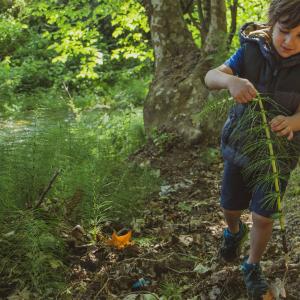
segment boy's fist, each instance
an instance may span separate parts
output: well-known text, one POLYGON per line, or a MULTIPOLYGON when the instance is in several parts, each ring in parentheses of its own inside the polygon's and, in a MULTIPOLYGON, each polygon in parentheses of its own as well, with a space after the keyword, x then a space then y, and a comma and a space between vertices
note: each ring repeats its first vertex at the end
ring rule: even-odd
POLYGON ((233 98, 239 103, 246 103, 250 101, 254 98, 256 97, 257 93, 256 89, 250 81, 246 79, 241 78, 234 76, 232 76, 229 81, 228 84, 228 89, 233 98))
POLYGON ((293 133, 292 126, 290 121, 290 117, 286 116, 278 115, 270 121, 271 130, 277 133, 278 136, 287 136, 288 141, 289 140, 292 140, 294 135, 293 133))

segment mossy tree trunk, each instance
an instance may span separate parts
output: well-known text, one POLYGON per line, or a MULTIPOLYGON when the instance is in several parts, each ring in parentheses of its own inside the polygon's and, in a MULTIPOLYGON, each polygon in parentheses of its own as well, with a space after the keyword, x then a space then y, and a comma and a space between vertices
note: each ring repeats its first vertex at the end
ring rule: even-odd
POLYGON ((209 20, 210 24, 205 24, 207 30, 202 30, 205 35, 205 41, 201 47, 197 47, 185 21, 182 6, 183 1, 175 0, 144 0, 143 2, 149 17, 151 35, 155 58, 155 72, 152 84, 144 106, 144 119, 146 132, 150 134, 152 129, 165 130, 170 132, 174 132, 183 136, 186 141, 191 143, 201 141, 206 128, 206 124, 199 124, 194 117, 200 112, 208 95, 208 91, 205 86, 203 80, 205 73, 212 65, 212 61, 208 58, 215 54, 221 45, 226 45, 226 23, 225 4, 224 0, 204 0, 205 11, 206 15, 202 23, 206 20, 209 20))

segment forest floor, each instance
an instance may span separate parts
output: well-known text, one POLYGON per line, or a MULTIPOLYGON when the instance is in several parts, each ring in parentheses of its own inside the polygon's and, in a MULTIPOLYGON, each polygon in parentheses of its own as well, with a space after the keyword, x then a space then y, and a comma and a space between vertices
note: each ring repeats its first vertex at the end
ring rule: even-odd
MULTIPOLYGON (((103 237, 99 237, 99 244, 88 247, 73 246, 71 259, 73 268, 72 279, 72 299, 186 299, 212 300, 239 299, 248 299, 239 268, 240 262, 249 248, 249 241, 246 242, 239 260, 232 264, 223 263, 217 256, 223 229, 226 227, 219 204, 219 191, 223 165, 218 152, 215 148, 177 147, 178 143, 173 142, 160 147, 148 145, 129 159, 140 165, 149 165, 158 172, 163 180, 160 192, 152 195, 146 201, 142 215, 131 224, 134 244, 119 250, 108 245, 104 242, 111 232, 111 228, 117 230, 122 229, 123 224, 108 224, 103 229, 103 237)), ((262 261, 262 267, 275 295, 274 299, 300 299, 300 217, 296 212, 300 205, 295 201, 289 201, 293 204, 287 208, 287 238, 289 245, 288 271, 286 272, 284 255, 282 248, 278 222, 275 223, 272 239, 262 261)), ((251 227, 250 213, 245 213, 241 218, 251 227)))

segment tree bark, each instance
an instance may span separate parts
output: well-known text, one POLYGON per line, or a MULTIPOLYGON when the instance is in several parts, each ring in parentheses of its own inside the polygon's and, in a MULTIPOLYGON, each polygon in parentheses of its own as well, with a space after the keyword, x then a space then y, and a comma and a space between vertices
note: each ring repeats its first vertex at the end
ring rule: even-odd
POLYGON ((233 0, 233 2, 234 3, 230 4, 231 17, 231 21, 230 32, 228 36, 227 44, 227 48, 229 49, 236 31, 237 21, 237 16, 238 0, 233 0))
MULTIPOLYGON (((144 107, 144 121, 146 132, 151 135, 152 129, 163 130, 179 134, 189 143, 200 142, 206 130, 207 125, 198 123, 196 116, 200 112, 207 97, 208 91, 203 82, 204 75, 209 67, 205 58, 201 53, 200 49, 196 46, 184 20, 180 0, 143 0, 150 22, 151 36, 155 59, 155 68, 154 77, 144 107)), ((212 0, 211 11, 219 16, 211 15, 209 18, 215 23, 210 25, 204 51, 212 51, 219 48, 214 38, 212 30, 217 30, 225 24, 222 20, 225 5, 224 0, 212 0), (224 5, 216 7, 215 3, 221 1, 224 5)))
POLYGON ((226 19, 226 8, 225 1, 221 0, 211 0, 210 10, 210 17, 211 15, 210 21, 209 28, 204 47, 205 54, 208 55, 214 54, 218 52, 222 52, 226 49, 227 33, 226 26, 227 28, 226 19))

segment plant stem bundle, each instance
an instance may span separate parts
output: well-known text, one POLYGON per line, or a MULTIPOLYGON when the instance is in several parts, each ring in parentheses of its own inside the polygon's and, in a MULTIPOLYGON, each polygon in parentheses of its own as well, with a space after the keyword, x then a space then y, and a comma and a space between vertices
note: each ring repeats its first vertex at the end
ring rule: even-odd
MULTIPOLYGON (((258 95, 255 99, 247 104, 235 104, 231 109, 231 115, 235 116, 233 127, 226 144, 233 149, 241 159, 238 163, 243 167, 243 175, 247 181, 249 188, 253 192, 258 188, 264 191, 263 206, 269 207, 278 211, 271 217, 279 219, 282 238, 282 242, 284 253, 288 252, 285 229, 285 222, 282 203, 284 189, 287 183, 291 170, 295 167, 300 147, 297 141, 288 141, 286 137, 278 136, 270 130, 268 121, 278 115, 288 115, 291 113, 272 99, 258 95)), ((231 97, 226 99, 213 99, 217 101, 209 101, 198 116, 198 121, 202 121, 212 112, 220 114, 235 102, 231 97)))
POLYGON ((265 131, 266 138, 266 142, 270 156, 273 175, 274 177, 274 184, 275 192, 277 195, 277 207, 280 215, 279 219, 282 238, 282 243, 284 252, 287 253, 288 251, 285 232, 285 223, 284 216, 282 212, 282 198, 280 189, 279 178, 279 170, 277 164, 276 158, 271 138, 270 128, 269 128, 266 115, 266 112, 263 105, 262 99, 259 95, 258 98, 258 102, 262 119, 262 124, 265 131))

